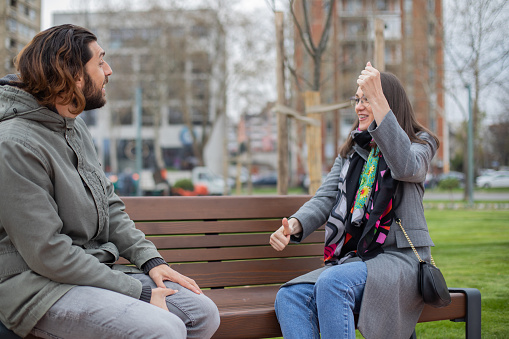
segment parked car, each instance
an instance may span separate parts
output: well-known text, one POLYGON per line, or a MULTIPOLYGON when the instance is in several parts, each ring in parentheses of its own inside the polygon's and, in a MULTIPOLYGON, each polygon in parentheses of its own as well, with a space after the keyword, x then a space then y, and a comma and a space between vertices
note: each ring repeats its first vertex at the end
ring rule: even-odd
POLYGON ((477 177, 476 182, 476 186, 486 188, 497 187, 509 187, 509 171, 495 171, 488 174, 477 177))
POLYGON ((252 182, 253 186, 276 186, 277 184, 277 174, 275 173, 269 173, 267 174, 263 174, 253 178, 252 182))

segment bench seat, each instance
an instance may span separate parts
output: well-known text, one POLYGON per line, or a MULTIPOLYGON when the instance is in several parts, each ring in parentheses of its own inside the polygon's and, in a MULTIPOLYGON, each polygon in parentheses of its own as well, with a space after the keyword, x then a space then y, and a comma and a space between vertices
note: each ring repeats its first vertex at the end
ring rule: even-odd
MULTIPOLYGON (((275 314, 274 307, 275 296, 281 284, 323 265, 323 249, 324 229, 320 229, 305 239, 302 244, 291 244, 282 252, 275 251, 269 244, 270 234, 281 225, 281 219, 294 213, 310 196, 293 196, 147 197, 123 197, 127 212, 135 223, 157 247, 164 258, 175 270, 195 280, 203 290, 218 306, 222 323, 213 338, 268 338, 282 336, 275 314)), ((449 306, 438 309, 426 306, 418 322, 446 320, 466 322, 466 339, 477 339, 481 338, 481 298, 478 289, 452 289, 452 302, 449 306)), ((117 263, 130 264, 121 258, 117 263)))

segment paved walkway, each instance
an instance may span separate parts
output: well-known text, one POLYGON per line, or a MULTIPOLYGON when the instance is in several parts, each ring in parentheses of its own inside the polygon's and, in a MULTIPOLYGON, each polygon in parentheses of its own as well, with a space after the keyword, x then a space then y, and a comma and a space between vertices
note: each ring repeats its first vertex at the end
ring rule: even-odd
MULTIPOLYGON (((427 201, 440 200, 459 201, 463 201, 464 196, 463 192, 456 192, 452 193, 427 191, 424 195, 424 200, 427 201)), ((509 192, 489 192, 491 193, 483 192, 474 192, 473 197, 473 201, 502 201, 509 202, 509 192)))
POLYGON ((465 209, 488 210, 492 209, 503 210, 509 210, 509 192, 474 192, 473 196, 474 204, 471 206, 463 200, 464 197, 462 192, 449 193, 445 192, 436 192, 431 191, 425 192, 424 199, 424 208, 427 209, 465 209))

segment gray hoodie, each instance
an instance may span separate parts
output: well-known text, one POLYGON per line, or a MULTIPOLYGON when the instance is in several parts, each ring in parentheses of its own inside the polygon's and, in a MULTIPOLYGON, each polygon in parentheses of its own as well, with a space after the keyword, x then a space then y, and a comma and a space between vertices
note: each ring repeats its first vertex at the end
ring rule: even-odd
POLYGON ((35 98, 12 83, 16 76, 9 76, 0 80, 0 301, 0 321, 19 335, 26 336, 48 309, 63 295, 75 285, 93 286, 118 292, 136 298, 140 297, 142 287, 140 282, 124 273, 127 269, 123 266, 112 265, 120 255, 135 264, 131 271, 139 273, 139 269, 147 260, 160 256, 155 247, 134 225, 124 210, 124 205, 115 193, 99 164, 91 136, 82 119, 65 118, 44 106, 39 105, 35 98))

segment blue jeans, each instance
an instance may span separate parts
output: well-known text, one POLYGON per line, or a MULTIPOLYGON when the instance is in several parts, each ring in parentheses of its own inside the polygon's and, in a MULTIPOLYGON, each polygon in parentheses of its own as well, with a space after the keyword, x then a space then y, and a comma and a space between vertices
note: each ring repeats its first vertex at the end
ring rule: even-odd
MULTIPOLYGON (((184 338, 210 338, 215 332, 219 325, 219 314, 216 305, 205 295, 198 295, 173 282, 165 281, 167 287, 178 290, 176 294, 166 297, 169 312, 150 304, 119 293, 99 288, 84 286, 76 286, 69 291, 56 302, 40 320, 33 329, 31 333, 39 337, 52 339, 61 338, 79 339, 84 338, 184 338)), ((145 285, 156 286, 150 277, 144 274, 131 274, 145 285)))
POLYGON ((342 338, 355 338, 355 329, 354 314, 359 312, 367 276, 367 268, 364 262, 359 261, 331 267, 322 272, 315 284, 303 283, 282 287, 276 296, 275 311, 285 339, 300 338, 319 339, 321 334, 321 338, 325 339, 342 338))

